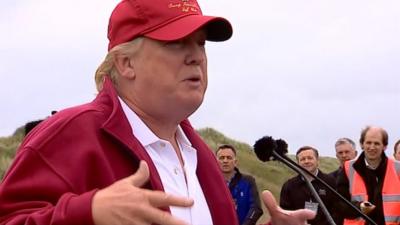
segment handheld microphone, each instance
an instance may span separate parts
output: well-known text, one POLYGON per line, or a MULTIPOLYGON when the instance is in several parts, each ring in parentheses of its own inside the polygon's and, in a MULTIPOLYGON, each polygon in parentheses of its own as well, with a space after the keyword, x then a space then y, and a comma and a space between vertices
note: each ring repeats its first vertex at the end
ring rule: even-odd
MULTIPOLYGON (((310 172, 304 168, 300 166, 286 155, 288 151, 288 144, 284 140, 280 139, 275 141, 271 136, 265 136, 258 140, 257 140, 253 147, 256 155, 258 159, 264 162, 272 160, 278 160, 282 162, 289 167, 297 172, 302 176, 306 174, 314 178, 315 179, 332 192, 341 200, 344 202, 354 210, 362 217, 367 221, 373 225, 377 225, 374 221, 349 201, 345 198, 329 185, 324 181, 310 172), (300 170, 303 173, 299 173, 300 170)), ((321 200, 320 203, 325 214, 326 216, 327 211, 321 200)), ((328 213, 327 217, 330 222, 329 216, 332 219, 328 213)), ((311 186, 314 191, 316 190, 311 186)), ((314 192, 310 189, 312 193, 314 192)), ((317 202, 319 197, 318 195, 317 202)))

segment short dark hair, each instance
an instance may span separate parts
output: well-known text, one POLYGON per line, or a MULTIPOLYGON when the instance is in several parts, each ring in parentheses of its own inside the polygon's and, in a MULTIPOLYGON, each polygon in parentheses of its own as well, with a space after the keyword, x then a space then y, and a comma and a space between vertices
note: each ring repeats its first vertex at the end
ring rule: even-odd
POLYGON ((394 148, 394 154, 396 154, 396 152, 397 148, 400 143, 400 139, 395 143, 394 148))
POLYGON ((312 150, 314 153, 317 159, 319 158, 319 154, 317 149, 313 147, 309 146, 304 146, 300 148, 299 148, 297 152, 296 153, 296 158, 298 161, 298 155, 302 152, 308 150, 312 150))
POLYGON ((231 149, 235 156, 236 156, 236 150, 232 145, 226 144, 222 144, 224 145, 221 145, 217 148, 216 153, 217 154, 219 150, 224 149, 231 149))
POLYGON ((44 120, 41 119, 39 120, 31 121, 26 123, 24 127, 25 135, 25 136, 34 128, 40 123, 44 120))
MULTIPOLYGON (((382 142, 384 146, 387 146, 388 144, 388 135, 387 131, 382 128, 378 128, 381 132, 382 138, 382 142)), ((373 128, 372 126, 368 126, 366 127, 361 131, 360 142, 361 146, 364 143, 367 132, 372 128, 373 128)))

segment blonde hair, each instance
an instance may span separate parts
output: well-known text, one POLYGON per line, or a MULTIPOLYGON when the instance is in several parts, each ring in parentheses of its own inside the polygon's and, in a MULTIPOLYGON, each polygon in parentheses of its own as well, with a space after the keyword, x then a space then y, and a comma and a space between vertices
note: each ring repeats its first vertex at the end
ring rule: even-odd
POLYGON ((131 41, 116 46, 109 51, 104 60, 97 69, 95 75, 95 80, 97 91, 101 91, 103 87, 103 83, 106 76, 110 77, 111 81, 116 85, 116 79, 119 74, 114 64, 116 55, 120 56, 131 57, 136 54, 139 50, 143 39, 142 37, 138 37, 131 41))

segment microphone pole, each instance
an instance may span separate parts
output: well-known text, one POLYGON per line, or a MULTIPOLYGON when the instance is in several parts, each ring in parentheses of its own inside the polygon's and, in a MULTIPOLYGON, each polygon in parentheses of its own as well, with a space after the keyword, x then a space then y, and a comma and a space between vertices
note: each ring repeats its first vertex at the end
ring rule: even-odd
POLYGON ((255 152, 258 159, 264 162, 277 159, 281 161, 288 166, 300 174, 301 170, 304 177, 304 173, 305 173, 317 180, 337 196, 341 200, 353 209, 364 219, 373 225, 377 225, 372 219, 365 214, 348 200, 341 195, 334 189, 320 178, 311 173, 304 168, 300 166, 295 162, 285 155, 289 151, 287 150, 288 146, 287 144, 283 139, 275 140, 270 136, 265 136, 260 139, 256 141, 253 147, 255 152))
POLYGON ((320 204, 321 208, 329 223, 329 224, 333 225, 337 225, 336 224, 328 211, 325 205, 322 201, 318 194, 312 185, 310 181, 306 178, 306 174, 300 169, 294 165, 293 164, 291 161, 289 161, 280 155, 275 151, 272 152, 272 153, 274 157, 275 157, 284 163, 303 177, 313 196, 318 202, 320 204))
POLYGON ((324 181, 307 170, 300 166, 291 159, 285 155, 281 155, 279 154, 275 151, 273 151, 273 155, 277 158, 293 169, 291 166, 296 166, 298 170, 299 169, 300 169, 304 172, 320 182, 321 183, 332 192, 349 206, 359 213, 361 217, 362 217, 366 220, 371 224, 373 225, 377 225, 372 219, 365 214, 359 209, 349 201, 341 195, 334 189, 328 184, 324 181), (290 166, 286 163, 288 163, 292 164, 290 166))

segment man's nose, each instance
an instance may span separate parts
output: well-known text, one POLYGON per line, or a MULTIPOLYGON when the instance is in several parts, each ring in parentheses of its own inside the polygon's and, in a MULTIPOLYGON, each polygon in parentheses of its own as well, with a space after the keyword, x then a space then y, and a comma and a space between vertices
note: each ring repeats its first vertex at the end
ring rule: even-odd
POLYGON ((202 63, 205 59, 206 56, 205 55, 204 46, 201 46, 196 43, 191 43, 189 49, 189 53, 186 57, 185 59, 185 63, 189 65, 192 64, 198 65, 202 63))

